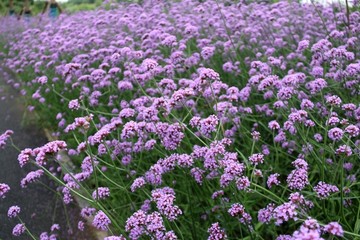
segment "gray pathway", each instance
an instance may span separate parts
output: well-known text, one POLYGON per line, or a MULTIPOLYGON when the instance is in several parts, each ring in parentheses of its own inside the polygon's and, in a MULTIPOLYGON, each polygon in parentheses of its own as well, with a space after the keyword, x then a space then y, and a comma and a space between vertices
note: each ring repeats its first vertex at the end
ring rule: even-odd
MULTIPOLYGON (((50 228, 53 223, 58 223, 61 227, 58 239, 74 239, 78 240, 85 239, 94 239, 91 235, 89 231, 81 232, 76 229, 77 223, 80 219, 79 214, 79 210, 74 204, 70 205, 65 208, 59 196, 39 184, 31 184, 23 190, 20 186, 20 180, 28 173, 29 168, 21 169, 18 164, 17 159, 18 152, 8 144, 5 149, 0 150, 0 182, 7 183, 12 190, 7 194, 5 199, 0 199, 0 239, 6 240, 11 239, 31 239, 27 236, 19 237, 12 237, 12 228, 19 222, 15 219, 8 220, 7 215, 8 208, 13 205, 17 205, 21 207, 21 211, 20 216, 34 235, 38 237, 43 232, 50 232, 50 228), (69 231, 68 223, 75 228, 69 231)), ((4 73, 0 67, 0 99, 5 97, 5 100, 0 100, 0 134, 9 129, 14 131, 13 139, 16 145, 21 149, 28 147, 32 148, 40 146, 47 142, 45 137, 40 129, 35 126, 22 127, 21 122, 24 114, 24 110, 17 94, 10 88, 4 86, 4 73)), ((42 182, 51 188, 55 190, 55 185, 45 177, 42 177, 42 182)))

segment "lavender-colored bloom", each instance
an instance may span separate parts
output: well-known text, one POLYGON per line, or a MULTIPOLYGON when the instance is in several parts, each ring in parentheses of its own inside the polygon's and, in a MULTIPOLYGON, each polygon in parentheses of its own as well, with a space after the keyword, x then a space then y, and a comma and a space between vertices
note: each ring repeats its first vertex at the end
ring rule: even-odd
POLYGON ((76 110, 80 109, 80 104, 78 100, 79 99, 73 99, 75 100, 71 100, 68 105, 68 108, 72 110, 76 110))
POLYGON ((110 196, 110 192, 109 188, 105 187, 100 187, 96 190, 94 190, 94 192, 92 194, 93 199, 99 200, 100 199, 105 199, 110 196))
POLYGON ((317 142, 321 142, 323 139, 322 135, 318 133, 317 132, 314 136, 314 138, 317 142))
POLYGON ((82 209, 80 213, 80 215, 84 218, 86 218, 93 215, 96 211, 96 209, 94 208, 86 207, 82 209))
POLYGON ((51 231, 52 232, 60 230, 60 225, 58 224, 53 224, 50 229, 51 231))
POLYGON ((197 167, 191 169, 191 174, 197 183, 201 185, 203 181, 203 176, 205 172, 205 171, 197 167))
POLYGON ((136 178, 130 188, 132 192, 134 192, 139 188, 143 187, 146 183, 145 179, 142 177, 138 177, 140 178, 136 178))
POLYGON ((268 177, 267 184, 268 188, 270 188, 274 185, 278 185, 280 184, 280 180, 278 180, 278 177, 281 175, 277 173, 274 174, 272 174, 268 177))
POLYGON ((27 186, 28 184, 36 181, 44 174, 44 171, 41 169, 38 170, 29 172, 26 176, 26 177, 21 180, 21 184, 20 184, 22 188, 28 187, 27 186))
POLYGON ((302 168, 299 168, 294 170, 288 175, 287 180, 287 182, 290 189, 294 189, 301 190, 306 187, 309 183, 307 170, 302 168))
POLYGON ((108 229, 108 225, 112 223, 111 222, 110 220, 102 210, 98 211, 94 217, 92 224, 95 227, 100 230, 106 230, 108 229))
POLYGON ((83 221, 79 221, 77 226, 78 230, 83 231, 84 231, 85 227, 85 223, 83 221))
POLYGON ((258 141, 260 138, 261 134, 257 131, 253 131, 252 133, 251 131, 251 135, 254 141, 258 141))
POLYGON ((24 224, 20 224, 20 223, 18 224, 13 228, 12 235, 16 236, 20 236, 21 235, 25 232, 26 228, 24 224))
POLYGON ((258 221, 260 222, 269 224, 273 217, 273 213, 275 208, 275 204, 271 203, 267 205, 266 208, 260 209, 258 213, 258 221))
POLYGON ((199 117, 194 117, 190 120, 190 124, 199 128, 200 132, 204 135, 209 137, 210 133, 216 131, 216 128, 219 122, 219 119, 214 115, 210 115, 209 117, 204 119, 200 119, 199 117))
POLYGON ((144 211, 140 210, 136 211, 131 217, 128 218, 126 222, 125 229, 128 232, 130 232, 130 238, 134 239, 138 239, 143 233, 145 231, 144 227, 146 219, 146 214, 144 211))
POLYGON ((309 44, 309 40, 303 40, 299 42, 297 50, 299 52, 305 51, 304 50, 309 47, 310 43, 309 44))
POLYGON ((187 168, 192 166, 194 162, 193 158, 190 155, 186 154, 181 154, 177 156, 177 162, 178 166, 183 167, 187 167, 187 168))
POLYGON ((352 150, 349 146, 345 145, 342 145, 338 147, 335 152, 338 155, 344 155, 348 157, 352 155, 352 150))
POLYGON ((104 238, 104 240, 125 240, 127 239, 123 236, 121 235, 119 236, 109 236, 104 238))
POLYGON ((340 191, 339 190, 336 186, 320 181, 314 188, 314 190, 316 193, 318 198, 323 199, 327 198, 329 197, 331 193, 335 193, 340 191))
POLYGON ((20 207, 16 206, 12 206, 8 209, 8 213, 7 214, 9 218, 13 218, 17 216, 20 212, 20 207))
POLYGON ((293 237, 289 235, 282 235, 284 234, 280 235, 275 239, 278 240, 293 240, 293 237))
POLYGON ((281 225, 281 224, 290 220, 290 219, 297 220, 297 214, 298 216, 297 210, 296 212, 297 207, 296 205, 290 202, 287 202, 275 208, 273 216, 275 220, 275 224, 277 225, 281 225))
POLYGON ((331 140, 336 141, 338 141, 342 139, 344 133, 342 129, 338 128, 333 128, 328 131, 328 136, 331 140))
POLYGON ((234 203, 233 205, 232 203, 230 210, 229 208, 228 212, 232 217, 236 217, 239 218, 239 221, 246 224, 249 224, 251 221, 252 220, 250 215, 249 214, 245 212, 245 210, 244 206, 238 203, 234 203))
POLYGON ((257 165, 261 163, 263 163, 264 159, 264 155, 260 153, 255 153, 257 154, 252 154, 249 158, 249 160, 252 164, 256 166, 257 165))
POLYGON ((243 176, 239 178, 236 181, 236 185, 239 190, 244 190, 249 187, 250 187, 250 181, 247 176, 243 176))
POLYGON ((224 195, 224 191, 222 190, 218 190, 220 191, 216 191, 213 193, 211 198, 214 199, 218 198, 219 197, 224 195))
POLYGON ((326 103, 327 103, 333 106, 340 106, 340 105, 342 102, 341 98, 335 95, 330 96, 326 97, 326 103))
POLYGON ((224 230, 220 228, 220 226, 218 222, 217 223, 213 223, 211 227, 208 230, 209 235, 208 240, 220 240, 227 239, 227 236, 224 230))
POLYGON ((268 124, 268 127, 272 130, 276 130, 280 129, 280 126, 278 122, 274 120, 272 122, 271 120, 268 124))
POLYGON ((330 222, 330 223, 324 226, 324 231, 327 232, 332 235, 341 237, 345 234, 344 233, 342 226, 337 222, 330 222))
POLYGON ((41 85, 45 85, 48 81, 48 78, 45 76, 41 76, 43 77, 38 78, 37 82, 38 80, 38 84, 39 82, 41 85))
POLYGON ((350 125, 345 128, 345 132, 351 136, 352 137, 356 137, 360 134, 360 130, 359 127, 358 127, 354 125, 350 125))
POLYGON ((11 130, 7 130, 2 134, 0 136, 0 150, 2 147, 3 149, 6 144, 6 142, 10 137, 13 133, 13 131, 11 130))
POLYGON ((173 221, 179 216, 177 215, 181 215, 182 213, 181 209, 177 206, 172 204, 175 200, 175 193, 172 188, 165 187, 165 188, 153 190, 151 194, 152 196, 153 201, 156 202, 156 205, 160 213, 166 216, 168 220, 173 221))
POLYGON ((5 194, 10 191, 10 189, 9 185, 8 185, 4 183, 0 183, 0 198, 5 198, 5 194))

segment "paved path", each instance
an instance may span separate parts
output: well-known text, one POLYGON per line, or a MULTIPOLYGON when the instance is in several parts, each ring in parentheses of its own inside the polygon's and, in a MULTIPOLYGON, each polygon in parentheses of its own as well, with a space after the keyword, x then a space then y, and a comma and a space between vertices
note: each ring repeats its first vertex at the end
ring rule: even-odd
MULTIPOLYGON (((23 190, 20 186, 20 181, 26 174, 29 169, 21 169, 18 164, 17 159, 18 151, 8 145, 5 149, 0 150, 0 181, 10 185, 11 191, 7 194, 5 199, 0 199, 0 240, 17 239, 31 239, 27 236, 19 237, 13 237, 11 234, 13 227, 19 222, 15 219, 8 220, 6 215, 9 207, 13 205, 17 205, 21 207, 21 211, 20 216, 34 235, 38 237, 43 232, 50 232, 50 228, 53 223, 58 223, 61 227, 59 234, 59 239, 73 240, 88 240, 95 239, 91 236, 90 231, 81 232, 76 229, 77 223, 80 219, 79 214, 79 209, 73 204, 65 208, 59 196, 52 191, 47 189, 39 184, 31 184, 23 190), (69 233, 69 228, 67 222, 74 226, 73 233, 69 233)), ((0 134, 9 129, 14 131, 13 139, 16 145, 21 149, 28 147, 32 148, 40 146, 47 142, 45 137, 40 129, 35 126, 21 127, 21 124, 24 112, 24 108, 19 100, 19 97, 14 90, 4 86, 4 72, 0 69, 0 134)), ((42 182, 51 188, 55 190, 55 185, 45 177, 42 177, 42 182)))

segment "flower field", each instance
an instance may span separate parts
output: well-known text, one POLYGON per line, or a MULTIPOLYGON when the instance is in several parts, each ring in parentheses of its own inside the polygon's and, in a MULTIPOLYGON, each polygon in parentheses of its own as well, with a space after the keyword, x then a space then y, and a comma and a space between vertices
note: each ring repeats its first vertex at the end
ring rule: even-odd
MULTIPOLYGON (((144 2, 142 6, 135 4, 111 4, 97 10, 62 16, 56 21, 41 21, 19 22, 10 18, 0 19, 0 34, 4 45, 0 54, 4 66, 17 74, 17 78, 7 78, 7 83, 19 90, 26 100, 28 111, 33 112, 38 124, 52 132, 53 139, 43 147, 22 149, 18 157, 19 168, 32 163, 38 168, 19 181, 22 187, 30 187, 42 178, 49 177, 58 183, 58 189, 65 204, 81 200, 87 203, 80 213, 83 218, 75 228, 85 232, 91 226, 108 233, 106 240, 141 239, 252 239, 278 239, 360 239, 360 187, 358 182, 360 145, 360 12, 337 5, 325 6, 284 1, 272 4, 243 2, 230 4, 211 0, 202 2, 187 0, 178 2, 144 2), (69 167, 64 158, 65 151, 76 167, 69 167)), ((45 228, 42 236, 34 236, 22 221, 14 227, 13 235, 28 234, 29 239, 56 239, 56 234, 45 228)), ((8 217, 21 217, 21 206, 9 208, 8 217)), ((12 189, 0 178, 0 198, 12 189)), ((11 137, 10 130, 0 136, 0 147, 4 147, 11 137)))

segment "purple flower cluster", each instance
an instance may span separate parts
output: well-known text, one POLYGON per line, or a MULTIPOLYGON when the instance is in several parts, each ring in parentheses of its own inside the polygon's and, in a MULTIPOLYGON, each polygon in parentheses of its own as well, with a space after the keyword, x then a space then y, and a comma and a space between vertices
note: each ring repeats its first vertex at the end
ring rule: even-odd
POLYGON ((8 214, 7 214, 9 218, 13 218, 17 216, 20 212, 20 207, 16 206, 11 206, 8 210, 8 214))
POLYGON ((220 227, 219 223, 213 223, 209 229, 208 230, 209 235, 208 240, 222 240, 227 239, 227 236, 224 230, 220 227))
POLYGON ((8 185, 4 183, 0 183, 0 198, 5 198, 6 193, 10 191, 10 189, 9 185, 8 185))
POLYGON ((338 187, 334 186, 335 185, 328 184, 324 182, 320 181, 315 187, 314 185, 314 190, 316 193, 318 198, 323 199, 327 198, 329 197, 331 193, 335 193, 340 191, 339 190, 338 187))
POLYGON ((104 212, 100 210, 95 215, 92 224, 95 227, 100 230, 107 230, 109 225, 111 224, 111 220, 108 218, 104 212))
MULTIPOLYGON (((279 239, 323 239, 325 235, 343 236, 354 230, 348 227, 357 223, 350 216, 359 209, 353 202, 360 190, 356 183, 360 142, 359 64, 360 14, 355 8, 349 12, 340 5, 324 6, 283 0, 265 4, 255 0, 226 3, 209 0, 202 2, 190 0, 153 2, 146 0, 141 4, 105 3, 96 10, 68 15, 55 24, 20 23, 15 27, 8 18, 0 19, 0 34, 7 43, 5 52, 0 53, 4 66, 31 79, 14 79, 8 75, 7 83, 20 91, 29 103, 28 109, 37 112, 50 127, 56 140, 34 149, 24 148, 17 157, 21 168, 33 162, 38 169, 27 173, 20 183, 23 188, 40 179, 45 171, 62 183, 59 189, 66 204, 76 201, 75 194, 89 200, 90 206, 82 209, 77 228, 83 232, 87 220, 96 228, 113 233, 107 240, 148 238, 155 239, 200 238, 217 239, 238 238, 256 238, 264 234, 279 239), (68 167, 61 155, 66 151, 76 167, 68 167), (197 231, 196 226, 209 225, 208 231, 197 231), (332 193, 339 193, 339 198, 330 198, 332 193), (337 202, 341 197, 344 201, 344 207, 337 202), (310 218, 310 214, 316 214, 317 220, 310 218), (266 227, 258 222, 276 226, 266 227), (324 183, 327 179, 335 185, 324 183), (241 221, 240 229, 234 227, 241 221)), ((4 147, 12 132, 8 130, 0 136, 0 148, 4 147)), ((10 190, 8 185, 0 183, 0 199, 10 190)), ((9 217, 16 217, 21 210, 14 205, 8 212, 9 217)), ((25 231, 25 225, 20 224, 14 232, 18 235, 25 231)), ((54 235, 43 232, 39 239, 47 239, 54 235)))
POLYGON ((13 229, 12 234, 15 236, 19 236, 23 234, 25 232, 26 228, 24 224, 17 224, 13 229))
POLYGON ((2 134, 0 136, 0 150, 2 147, 3 149, 6 144, 6 142, 10 137, 13 133, 13 131, 11 130, 7 130, 2 134))

